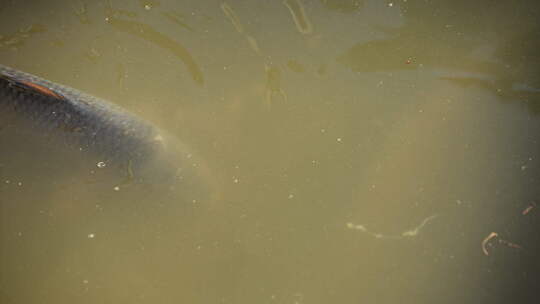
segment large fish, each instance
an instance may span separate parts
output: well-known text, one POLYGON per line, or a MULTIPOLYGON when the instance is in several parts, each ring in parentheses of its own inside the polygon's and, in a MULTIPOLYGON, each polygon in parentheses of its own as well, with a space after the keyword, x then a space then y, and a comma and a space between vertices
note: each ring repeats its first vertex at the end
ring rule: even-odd
MULTIPOLYGON (((45 146, 44 151, 69 151, 72 160, 89 165, 93 171, 115 171, 131 182, 138 181, 153 183, 162 183, 167 179, 182 180, 197 179, 196 183, 207 183, 202 176, 207 175, 206 168, 187 148, 148 122, 111 103, 69 87, 51 82, 39 77, 4 66, 0 65, 0 139, 16 134, 15 142, 30 140, 42 142, 41 146, 45 146)), ((0 143, 4 151, 11 149, 0 143)), ((15 156, 17 151, 11 151, 15 156)))

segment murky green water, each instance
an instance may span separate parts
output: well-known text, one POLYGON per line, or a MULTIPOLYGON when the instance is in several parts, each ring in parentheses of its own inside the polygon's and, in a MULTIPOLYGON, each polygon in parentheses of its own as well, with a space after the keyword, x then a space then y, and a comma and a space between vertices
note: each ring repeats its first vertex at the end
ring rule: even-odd
POLYGON ((197 1, 110 1, 3 1, 0 10, 0 63, 62 83, 117 103, 151 121, 191 147, 208 169, 207 182, 213 185, 207 196, 185 189, 122 187, 72 170, 76 160, 65 160, 52 149, 33 150, 27 138, 13 139, 0 127, 0 209, 1 214, 0 303, 519 303, 534 303, 540 268, 538 231, 540 200, 540 8, 535 1, 379 1, 375 0, 197 1))

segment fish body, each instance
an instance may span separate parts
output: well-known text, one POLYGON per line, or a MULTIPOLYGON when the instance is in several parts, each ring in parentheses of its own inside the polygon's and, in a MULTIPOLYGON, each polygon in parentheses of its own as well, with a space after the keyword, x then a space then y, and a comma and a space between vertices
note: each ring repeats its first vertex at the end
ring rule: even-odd
POLYGON ((106 101, 66 86, 54 83, 33 75, 0 65, 0 123, 10 125, 14 125, 20 130, 22 126, 30 130, 52 138, 58 140, 67 147, 93 154, 104 162, 113 162, 119 163, 129 161, 135 164, 145 162, 163 149, 163 139, 158 129, 145 121, 115 105, 106 101))
POLYGON ((133 182, 179 188, 193 192, 195 188, 208 192, 211 176, 204 162, 193 154, 190 148, 175 138, 167 134, 149 122, 114 104, 69 87, 46 80, 40 77, 0 65, 0 168, 5 172, 10 165, 17 175, 24 171, 27 177, 38 175, 32 173, 32 168, 45 166, 47 171, 40 171, 41 176, 57 175, 61 174, 95 180, 97 176, 106 183, 124 184, 133 182), (18 154, 27 154, 20 162, 18 154), (101 179, 104 173, 107 178, 101 179), (25 146, 28 141, 31 145, 25 146))

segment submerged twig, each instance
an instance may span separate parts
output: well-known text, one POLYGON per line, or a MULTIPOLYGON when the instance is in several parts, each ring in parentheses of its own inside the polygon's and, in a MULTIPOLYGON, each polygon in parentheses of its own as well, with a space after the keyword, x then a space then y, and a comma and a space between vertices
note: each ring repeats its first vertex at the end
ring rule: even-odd
POLYGON ((430 221, 439 216, 437 215, 431 215, 423 220, 419 225, 412 229, 403 232, 399 234, 395 234, 388 235, 380 233, 373 232, 369 230, 363 225, 359 224, 355 224, 350 222, 346 224, 347 228, 351 229, 358 230, 376 238, 383 239, 397 239, 409 237, 413 237, 417 236, 422 228, 430 221))

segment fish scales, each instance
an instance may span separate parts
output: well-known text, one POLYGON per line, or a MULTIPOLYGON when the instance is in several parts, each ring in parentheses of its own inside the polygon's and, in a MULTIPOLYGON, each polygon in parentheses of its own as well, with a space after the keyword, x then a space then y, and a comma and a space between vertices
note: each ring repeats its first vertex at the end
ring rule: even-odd
POLYGON ((81 151, 87 151, 110 162, 124 163, 129 160, 135 164, 144 162, 153 157, 163 149, 163 141, 159 131, 156 127, 121 108, 106 101, 63 85, 57 84, 39 77, 4 66, 0 64, 0 123, 4 125, 16 123, 23 124, 34 132, 38 132, 49 138, 60 139, 63 144, 81 151))

